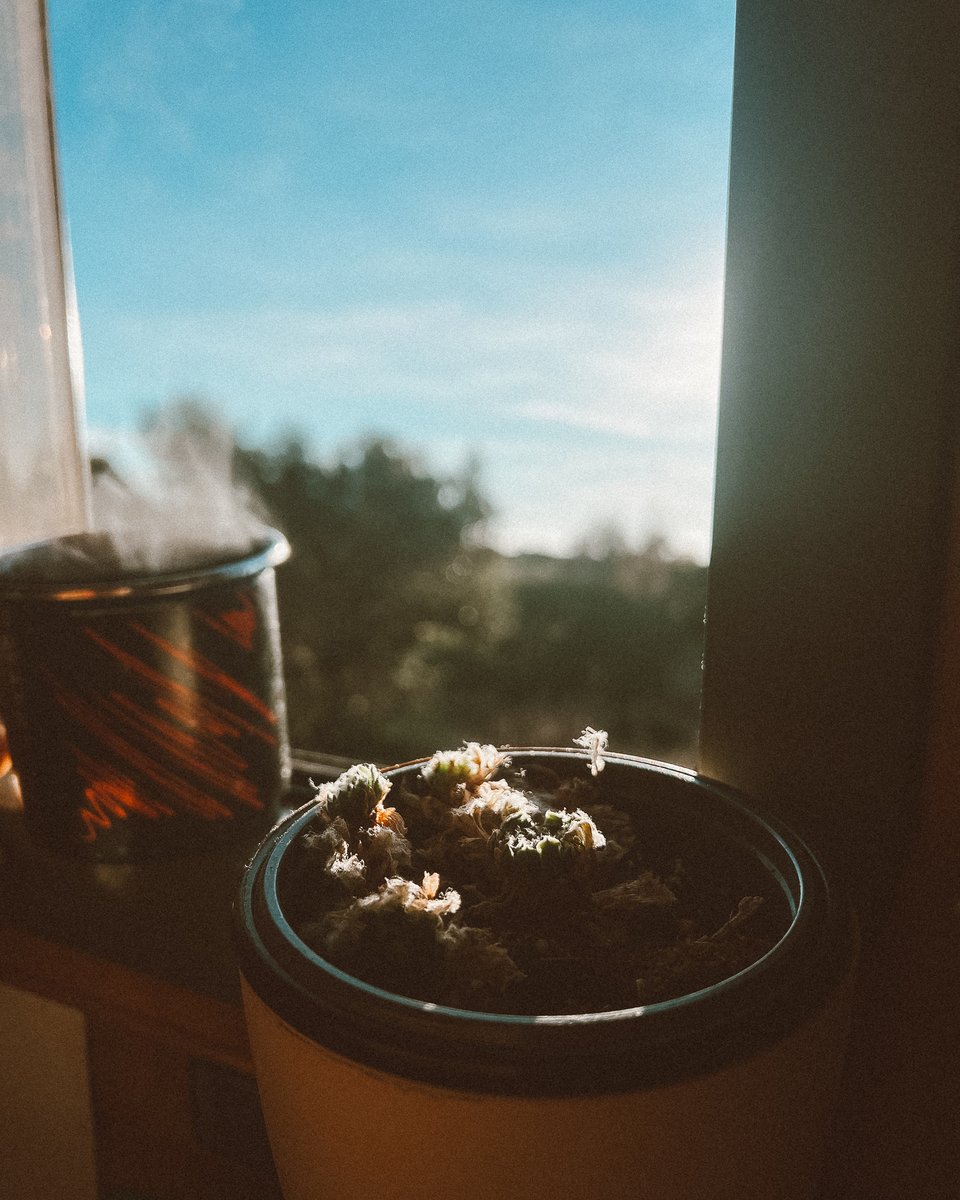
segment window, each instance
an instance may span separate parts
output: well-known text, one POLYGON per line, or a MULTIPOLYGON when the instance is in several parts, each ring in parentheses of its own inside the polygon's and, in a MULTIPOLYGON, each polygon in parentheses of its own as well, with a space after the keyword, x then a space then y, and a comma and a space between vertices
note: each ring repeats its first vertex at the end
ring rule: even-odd
POLYGON ((94 430, 128 428, 169 398, 190 393, 223 415, 243 446, 243 466, 294 543, 294 559, 281 575, 294 744, 398 758, 464 734, 497 740, 567 743, 586 723, 607 725, 617 746, 692 761, 696 734, 718 373, 733 22, 733 4, 638 5, 614 0, 463 6, 403 2, 370 6, 295 4, 278 11, 225 3, 114 6, 109 14, 50 4, 65 185, 71 217, 87 365, 89 422, 94 430))

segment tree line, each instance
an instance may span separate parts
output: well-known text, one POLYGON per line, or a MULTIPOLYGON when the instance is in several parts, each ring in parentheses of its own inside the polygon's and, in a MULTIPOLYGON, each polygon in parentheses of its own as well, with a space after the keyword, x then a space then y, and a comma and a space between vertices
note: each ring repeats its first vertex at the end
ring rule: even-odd
POLYGON ((274 524, 284 532, 294 549, 277 580, 292 745, 385 763, 401 761, 472 739, 500 744, 568 745, 587 724, 609 730, 611 748, 690 762, 698 723, 706 569, 672 555, 660 540, 633 551, 616 539, 566 559, 542 555, 502 556, 483 543, 482 525, 489 508, 470 469, 443 479, 421 469, 404 451, 379 438, 365 443, 355 456, 326 466, 312 459, 298 436, 275 448, 235 448, 235 474, 261 501, 274 524))

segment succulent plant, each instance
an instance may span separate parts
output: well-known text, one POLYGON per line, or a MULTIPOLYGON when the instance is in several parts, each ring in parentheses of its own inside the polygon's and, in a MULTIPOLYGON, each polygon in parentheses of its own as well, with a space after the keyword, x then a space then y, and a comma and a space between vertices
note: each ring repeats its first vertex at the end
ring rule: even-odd
POLYGON ((465 792, 476 788, 490 778, 498 769, 509 761, 508 756, 491 745, 482 745, 476 742, 466 742, 460 750, 436 752, 421 770, 422 777, 434 795, 453 801, 465 792))
POLYGON ((395 808, 384 805, 392 784, 373 764, 359 764, 319 789, 316 825, 305 837, 311 860, 322 865, 314 893, 318 916, 303 923, 300 936, 336 966, 389 990, 430 1001, 491 1011, 575 1011, 631 1005, 668 992, 673 981, 695 979, 722 959, 735 962, 758 952, 756 940, 743 931, 760 902, 748 897, 719 929, 700 928, 683 913, 677 890, 684 880, 674 861, 659 873, 645 866, 632 817, 593 781, 602 768, 607 734, 588 727, 575 742, 587 749, 589 773, 533 788, 523 772, 511 771, 509 754, 490 745, 467 741, 459 750, 437 752, 395 790, 395 808))

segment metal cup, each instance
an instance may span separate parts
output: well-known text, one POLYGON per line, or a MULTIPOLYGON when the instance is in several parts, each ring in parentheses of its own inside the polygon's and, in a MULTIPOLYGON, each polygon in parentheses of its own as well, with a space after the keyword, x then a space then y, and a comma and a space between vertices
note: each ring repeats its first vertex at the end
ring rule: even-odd
POLYGON ((33 568, 85 539, 67 537, 0 559, 0 707, 23 797, 25 822, 32 836, 48 848, 101 861, 128 862, 202 851, 219 841, 269 826, 290 771, 274 568, 290 555, 285 538, 271 530, 263 542, 247 553, 191 569, 110 577, 44 578, 33 568))

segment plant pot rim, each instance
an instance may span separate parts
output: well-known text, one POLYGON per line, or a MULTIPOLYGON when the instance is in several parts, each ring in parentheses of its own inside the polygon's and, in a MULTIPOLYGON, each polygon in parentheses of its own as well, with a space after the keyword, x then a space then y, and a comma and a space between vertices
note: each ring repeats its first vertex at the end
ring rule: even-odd
MULTIPOLYGON (((288 1024, 329 1049, 372 1067, 458 1089, 547 1093, 621 1090, 642 1084, 658 1084, 719 1067, 785 1035, 827 998, 849 958, 849 914, 804 842, 777 821, 759 814, 739 792, 687 768, 629 754, 606 753, 603 780, 632 771, 691 806, 691 813, 764 868, 783 893, 790 912, 789 926, 777 942, 750 966, 706 988, 652 1004, 601 1012, 530 1015, 493 1013, 454 1008, 401 996, 346 974, 309 948, 286 920, 282 899, 284 860, 314 816, 318 801, 312 799, 290 813, 270 832, 245 869, 234 908, 235 938, 241 972, 249 987, 288 1024)), ((543 760, 552 766, 588 764, 587 752, 559 747, 501 747, 513 759, 543 760)), ((426 757, 385 769, 388 779, 419 769, 426 757)))

